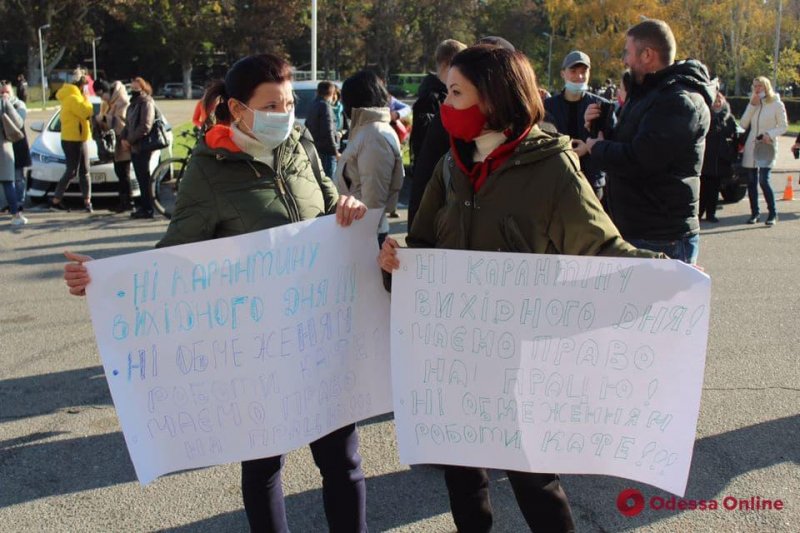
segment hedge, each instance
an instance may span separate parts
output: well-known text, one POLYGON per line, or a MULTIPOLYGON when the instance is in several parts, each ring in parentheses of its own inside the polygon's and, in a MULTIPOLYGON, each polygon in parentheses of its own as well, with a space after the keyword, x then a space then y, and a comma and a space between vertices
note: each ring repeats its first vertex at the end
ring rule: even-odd
MULTIPOLYGON (((788 121, 791 123, 800 122, 800 98, 794 97, 781 98, 787 110, 788 121)), ((737 119, 740 119, 744 112, 749 101, 749 96, 728 96, 727 99, 731 107, 732 112, 737 119)))

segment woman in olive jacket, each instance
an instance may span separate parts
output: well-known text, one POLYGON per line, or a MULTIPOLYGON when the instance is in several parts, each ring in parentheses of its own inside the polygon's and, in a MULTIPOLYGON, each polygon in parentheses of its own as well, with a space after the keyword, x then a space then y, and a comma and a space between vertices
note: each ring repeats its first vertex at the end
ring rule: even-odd
MULTIPOLYGON (((544 110, 529 60, 521 53, 490 45, 477 45, 462 51, 452 60, 447 79, 448 95, 440 110, 443 125, 450 135, 451 149, 438 164, 426 189, 407 240, 409 247, 554 254, 644 257, 664 257, 652 252, 637 249, 625 242, 602 208, 585 176, 566 136, 555 137, 543 132, 536 124, 544 117, 544 110)), ((530 528, 537 531, 575 531, 569 502, 556 474, 507 471, 508 477, 520 508, 530 528)), ((484 468, 445 465, 444 470, 454 520, 458 531, 489 532, 492 522, 492 510, 489 498, 489 478, 484 468)), ((395 239, 387 238, 381 250, 378 263, 387 274, 400 267, 395 239)))
MULTIPOLYGON (((156 246, 163 247, 244 234, 335 213, 339 225, 346 226, 365 215, 367 206, 352 197, 338 195, 330 179, 312 168, 311 158, 320 163, 316 154, 309 155, 294 128, 294 100, 291 82, 292 70, 289 64, 276 56, 265 54, 243 58, 233 65, 223 81, 218 81, 208 89, 204 97, 205 108, 218 99, 214 114, 217 124, 209 130, 194 152, 183 177, 175 211, 165 235, 156 246)), ((325 512, 331 531, 366 532, 366 490, 355 424, 350 424, 312 442, 310 448, 323 476, 323 497, 325 512)), ((241 481, 245 510, 252 532, 288 532, 281 481, 282 456, 243 461, 241 481)), ((83 263, 91 258, 68 253, 64 277, 72 294, 83 295, 90 280, 83 263)))

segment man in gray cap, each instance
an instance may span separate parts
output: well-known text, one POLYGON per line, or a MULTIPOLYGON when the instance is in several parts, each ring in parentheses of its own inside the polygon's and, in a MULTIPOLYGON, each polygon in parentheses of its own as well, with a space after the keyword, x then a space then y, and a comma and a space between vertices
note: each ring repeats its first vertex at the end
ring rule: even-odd
MULTIPOLYGON (((589 56, 583 52, 575 50, 567 54, 562 63, 561 76, 564 81, 564 90, 545 100, 546 122, 550 122, 558 132, 571 137, 573 149, 580 158, 581 168, 595 191, 598 198, 602 200, 605 183, 605 174, 593 165, 585 143, 590 134, 584 124, 584 114, 590 104, 606 104, 608 110, 612 107, 611 102, 589 91, 589 83, 591 64, 589 56)), ((613 113, 609 113, 608 119, 602 129, 608 133, 613 129, 614 123, 613 113)))

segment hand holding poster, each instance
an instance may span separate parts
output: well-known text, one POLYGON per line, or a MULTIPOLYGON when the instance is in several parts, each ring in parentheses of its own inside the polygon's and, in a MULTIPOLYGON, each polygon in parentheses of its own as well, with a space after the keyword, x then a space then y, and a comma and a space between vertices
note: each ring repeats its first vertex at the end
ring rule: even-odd
POLYGON ((341 228, 331 216, 240 236, 115 257, 86 263, 93 282, 86 288, 90 312, 105 372, 137 476, 144 484, 167 472, 282 454, 313 441, 345 425, 391 410, 387 327, 389 304, 375 260, 377 249, 375 230, 381 212, 374 210, 351 227, 341 228))
POLYGON ((534 255, 464 251, 399 249, 400 269, 393 275, 392 306, 392 379, 400 458, 403 463, 438 463, 538 472, 609 474, 645 482, 683 496, 690 466, 703 379, 708 328, 710 281, 706 275, 680 261, 619 258, 534 255))

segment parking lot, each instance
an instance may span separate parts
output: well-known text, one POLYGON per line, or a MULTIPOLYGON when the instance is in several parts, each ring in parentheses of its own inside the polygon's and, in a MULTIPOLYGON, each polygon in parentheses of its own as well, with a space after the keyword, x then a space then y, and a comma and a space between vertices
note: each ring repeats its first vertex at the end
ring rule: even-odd
MULTIPOLYGON (((238 465, 226 465, 167 476, 144 488, 136 481, 101 367, 85 300, 69 296, 60 277, 65 249, 102 258, 150 249, 165 231, 166 220, 134 220, 99 209, 93 214, 32 211, 28 227, 13 229, 5 222, 0 230, 0 278, 4 303, 0 311, 0 522, 2 531, 173 531, 200 532, 245 531, 247 527, 241 503, 238 465)), ((800 201, 778 203, 780 222, 774 227, 744 225, 750 210, 745 199, 718 212, 720 224, 702 224, 700 263, 712 278, 712 307, 704 387, 694 456, 686 498, 694 500, 768 498, 785 502, 781 511, 647 509, 635 518, 624 517, 616 508, 617 495, 627 487, 639 488, 646 498, 671 496, 646 485, 611 477, 570 475, 563 478, 580 531, 800 531, 800 331, 798 327, 800 282, 800 201)), ((454 531, 441 472, 431 467, 399 464, 391 417, 387 415, 360 424, 361 446, 368 486, 368 521, 371 531, 435 532, 454 531)), ((319 476, 307 447, 289 455, 283 479, 290 525, 297 532, 326 531, 319 476)), ((524 532, 525 525, 504 474, 496 473, 492 491, 498 532, 524 532)), ((800 163, 787 152, 791 138, 781 139, 781 158, 772 182, 779 199, 790 174, 794 177, 795 194, 799 194, 800 163)), ((190 120, 193 101, 159 101, 160 107, 174 125, 190 120)), ((392 232, 401 237, 405 230, 404 218, 392 219, 392 232)), ((31 111, 28 122, 49 116, 49 112, 31 111)))

